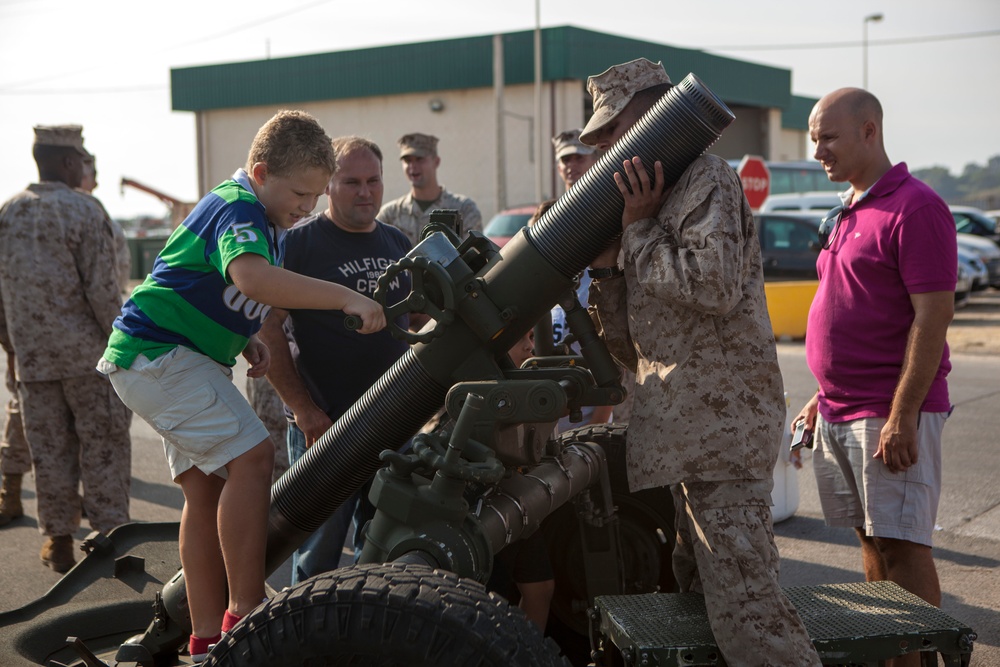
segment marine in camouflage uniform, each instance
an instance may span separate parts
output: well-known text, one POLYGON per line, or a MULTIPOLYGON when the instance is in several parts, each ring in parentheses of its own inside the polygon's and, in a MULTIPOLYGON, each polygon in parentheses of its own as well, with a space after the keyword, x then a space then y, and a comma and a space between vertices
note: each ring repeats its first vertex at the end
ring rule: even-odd
POLYGON ((5 203, 0 211, 0 343, 16 357, 15 370, 25 435, 30 445, 36 480, 39 530, 50 538, 42 549, 42 561, 61 572, 72 566, 72 536, 80 526, 82 509, 94 529, 105 533, 128 520, 131 450, 128 412, 105 377, 94 371, 121 305, 111 228, 104 210, 92 197, 74 190, 82 177, 83 144, 79 126, 35 127, 35 156, 41 180, 5 203), (77 489, 82 480, 84 492, 82 500, 77 489))
MULTIPOLYGON (((636 372, 636 391, 629 425, 627 455, 630 490, 670 486, 677 507, 674 570, 680 590, 703 592, 714 635, 728 665, 819 665, 819 658, 797 613, 778 586, 778 552, 773 539, 770 495, 784 420, 783 386, 765 300, 760 251, 751 212, 734 169, 717 156, 703 155, 694 161, 665 195, 640 179, 641 165, 625 168, 620 186, 627 201, 620 247, 624 272, 615 265, 618 248, 613 248, 594 261, 595 273, 590 295, 596 320, 613 355, 636 372), (632 186, 634 203, 645 196, 646 206, 630 209, 625 182, 632 186), (641 215, 660 206, 654 218, 641 215)), ((581 140, 608 149, 671 84, 661 64, 642 59, 611 68, 588 81, 596 111, 581 140)))
POLYGON ((463 238, 472 230, 482 230, 482 216, 477 206, 470 198, 450 192, 438 184, 436 173, 441 160, 437 153, 438 138, 431 135, 412 133, 403 136, 397 142, 401 150, 400 158, 404 171, 412 185, 409 193, 384 205, 379 212, 377 220, 401 229, 415 246, 418 242, 421 230, 430 220, 430 213, 437 209, 447 209, 458 210, 462 219, 462 228, 459 237, 463 238))

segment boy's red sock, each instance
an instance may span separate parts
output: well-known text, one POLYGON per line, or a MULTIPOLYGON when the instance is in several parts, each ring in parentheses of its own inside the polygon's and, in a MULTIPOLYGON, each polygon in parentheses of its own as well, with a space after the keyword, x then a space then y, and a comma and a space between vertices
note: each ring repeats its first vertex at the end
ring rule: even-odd
POLYGON ((221 631, 224 633, 228 632, 244 617, 233 614, 227 609, 224 614, 221 631))
POLYGON ((217 643, 221 640, 221 633, 211 638, 204 638, 198 637, 192 634, 189 639, 189 652, 192 657, 198 656, 201 660, 208 654, 210 646, 217 643))

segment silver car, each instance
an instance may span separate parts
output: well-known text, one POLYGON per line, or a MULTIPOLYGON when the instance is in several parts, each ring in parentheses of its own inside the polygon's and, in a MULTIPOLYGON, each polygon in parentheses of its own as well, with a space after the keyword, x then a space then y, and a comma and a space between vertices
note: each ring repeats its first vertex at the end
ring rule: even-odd
POLYGON ((977 256, 986 267, 989 275, 989 285, 1000 288, 1000 248, 993 242, 986 238, 964 233, 958 233, 957 236, 959 249, 969 252, 977 256))
POLYGON ((955 303, 956 307, 961 307, 967 305, 972 289, 972 280, 969 271, 964 263, 959 260, 958 269, 958 273, 955 291, 955 303))
POLYGON ((969 275, 971 282, 971 291, 976 292, 984 290, 990 286, 990 276, 986 265, 978 255, 959 246, 958 253, 959 264, 964 265, 969 275))

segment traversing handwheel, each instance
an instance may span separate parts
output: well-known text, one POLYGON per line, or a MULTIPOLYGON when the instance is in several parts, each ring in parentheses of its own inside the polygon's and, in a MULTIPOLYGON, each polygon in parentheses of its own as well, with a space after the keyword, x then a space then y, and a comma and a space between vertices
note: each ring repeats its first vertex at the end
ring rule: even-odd
POLYGON ((384 309, 389 329, 393 336, 410 344, 427 342, 442 335, 446 327, 454 321, 455 295, 451 279, 444 267, 426 257, 404 257, 389 266, 379 279, 373 297, 384 309), (411 272, 411 290, 406 298, 394 304, 386 304, 389 287, 394 279, 405 270, 411 272), (402 314, 419 313, 428 315, 435 323, 433 327, 419 333, 406 330, 395 323, 395 319, 402 314), (429 290, 434 290, 433 297, 440 299, 441 304, 436 303, 429 290))

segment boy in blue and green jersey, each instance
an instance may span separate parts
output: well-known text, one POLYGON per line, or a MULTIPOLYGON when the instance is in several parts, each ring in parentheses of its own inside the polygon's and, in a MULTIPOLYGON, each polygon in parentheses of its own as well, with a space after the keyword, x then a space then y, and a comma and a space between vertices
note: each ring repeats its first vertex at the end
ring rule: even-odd
POLYGON ((282 264, 281 245, 275 237, 276 231, 267 220, 264 207, 254 194, 245 171, 240 170, 229 180, 219 185, 206 196, 172 235, 164 249, 156 259, 151 274, 135 289, 116 322, 105 358, 123 368, 129 368, 139 353, 152 359, 179 345, 195 349, 221 364, 232 366, 271 308, 246 298, 225 276, 229 262, 244 252, 260 254, 276 266, 282 264))
POLYGON ((266 527, 274 450, 265 428, 233 383, 231 369, 239 353, 248 361, 250 377, 264 376, 271 356, 256 335, 271 306, 287 309, 335 309, 362 317, 362 334, 376 332, 386 325, 382 309, 370 299, 340 285, 306 277, 281 269, 281 233, 312 212, 335 168, 335 155, 329 138, 314 118, 302 112, 284 111, 275 115, 257 132, 245 168, 210 192, 171 236, 146 280, 133 292, 117 321, 98 369, 107 374, 124 403, 161 434, 172 476, 185 493, 179 540, 193 630, 188 647, 196 661, 208 654, 209 647, 264 598, 266 527))

